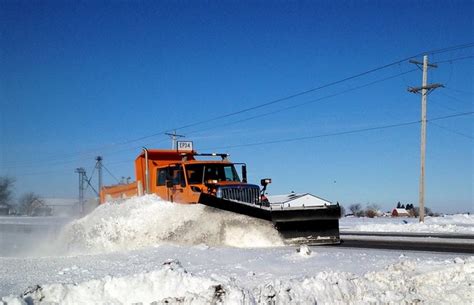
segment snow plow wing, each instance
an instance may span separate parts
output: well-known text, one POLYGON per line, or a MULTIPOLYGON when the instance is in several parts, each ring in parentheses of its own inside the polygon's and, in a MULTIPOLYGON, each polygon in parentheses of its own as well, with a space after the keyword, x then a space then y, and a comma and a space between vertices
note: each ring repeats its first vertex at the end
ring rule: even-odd
POLYGON ((292 194, 269 197, 267 202, 257 202, 250 203, 232 198, 220 198, 211 194, 202 193, 199 199, 199 203, 215 208, 245 215, 269 221, 271 221, 280 234, 284 239, 286 243, 291 245, 298 244, 336 244, 340 243, 339 230, 339 219, 341 215, 341 210, 339 205, 327 204, 328 202, 310 194, 292 194))

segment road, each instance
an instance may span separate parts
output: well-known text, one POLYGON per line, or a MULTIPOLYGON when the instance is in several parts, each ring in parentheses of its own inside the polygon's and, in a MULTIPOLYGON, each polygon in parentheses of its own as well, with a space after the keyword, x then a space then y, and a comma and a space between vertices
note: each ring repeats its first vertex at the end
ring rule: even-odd
POLYGON ((360 232, 341 232, 341 242, 340 247, 357 248, 387 249, 417 251, 444 252, 457 253, 474 254, 474 235, 421 233, 410 233, 360 232))

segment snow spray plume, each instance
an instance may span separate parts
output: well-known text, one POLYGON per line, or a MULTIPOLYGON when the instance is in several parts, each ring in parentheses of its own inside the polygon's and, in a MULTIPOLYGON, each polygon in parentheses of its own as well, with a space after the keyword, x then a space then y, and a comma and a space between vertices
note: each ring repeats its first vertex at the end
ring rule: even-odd
POLYGON ((204 244, 211 246, 252 247, 258 247, 281 246, 283 242, 278 233, 271 224, 265 221, 207 207, 202 205, 176 204, 164 201, 155 195, 148 195, 132 198, 119 203, 105 203, 88 215, 67 225, 61 234, 60 241, 66 248, 68 252, 90 253, 137 249, 150 246, 165 244, 193 245, 204 244))

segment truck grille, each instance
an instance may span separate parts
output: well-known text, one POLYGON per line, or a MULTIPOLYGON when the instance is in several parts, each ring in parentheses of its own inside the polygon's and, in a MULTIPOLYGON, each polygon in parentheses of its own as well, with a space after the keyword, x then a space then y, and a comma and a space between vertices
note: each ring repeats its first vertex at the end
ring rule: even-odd
POLYGON ((260 200, 260 190, 258 186, 250 186, 232 186, 220 187, 218 193, 220 192, 221 198, 255 204, 259 204, 260 200))

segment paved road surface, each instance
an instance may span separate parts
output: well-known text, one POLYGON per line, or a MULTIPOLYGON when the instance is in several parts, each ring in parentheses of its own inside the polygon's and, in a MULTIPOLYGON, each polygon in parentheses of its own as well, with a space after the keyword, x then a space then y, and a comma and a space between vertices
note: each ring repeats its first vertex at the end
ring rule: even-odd
POLYGON ((474 236, 470 235, 448 234, 438 234, 420 233, 408 234, 375 232, 377 233, 355 232, 341 232, 341 247, 363 248, 382 249, 407 250, 416 251, 445 252, 474 254, 474 236))

